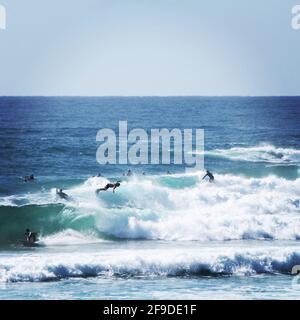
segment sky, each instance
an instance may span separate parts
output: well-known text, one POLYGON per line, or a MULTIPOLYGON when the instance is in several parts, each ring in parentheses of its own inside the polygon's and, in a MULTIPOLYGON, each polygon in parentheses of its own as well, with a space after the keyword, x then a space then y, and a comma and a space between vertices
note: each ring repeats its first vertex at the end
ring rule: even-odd
POLYGON ((0 31, 0 95, 93 96, 181 96, 189 95, 208 96, 239 96, 300 95, 300 30, 295 30, 291 27, 292 9, 300 0, 151 0, 12 0, 0 0, 0 4, 6 7, 7 29, 0 31))

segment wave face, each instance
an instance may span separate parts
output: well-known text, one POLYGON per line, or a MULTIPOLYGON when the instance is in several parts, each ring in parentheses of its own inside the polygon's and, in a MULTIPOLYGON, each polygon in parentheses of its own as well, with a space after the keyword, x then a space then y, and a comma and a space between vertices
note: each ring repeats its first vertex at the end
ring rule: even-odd
POLYGON ((267 239, 296 240, 300 239, 300 179, 288 180, 272 176, 261 178, 249 178, 232 175, 216 175, 215 183, 209 183, 201 180, 203 173, 192 175, 188 174, 168 176, 133 177, 129 179, 124 178, 121 187, 117 189, 115 194, 110 191, 100 193, 97 197, 95 190, 109 182, 104 178, 90 178, 80 185, 71 188, 65 191, 71 196, 71 201, 58 200, 52 190, 28 195, 31 204, 19 207, 13 197, 3 198, 3 206, 0 206, 1 226, 0 241, 9 240, 13 242, 22 237, 22 231, 28 227, 41 233, 43 238, 70 229, 88 236, 92 234, 101 239, 110 239, 195 240, 202 241, 256 239, 267 239), (7 205, 10 200, 11 206, 7 205))
POLYGON ((250 249, 216 248, 201 247, 197 250, 188 248, 183 250, 178 248, 164 249, 123 250, 113 249, 98 253, 94 252, 69 254, 63 253, 50 253, 37 255, 31 254, 25 254, 21 256, 5 256, 0 258, 0 282, 27 282, 56 281, 64 278, 83 277, 129 277, 158 276, 162 277, 203 276, 273 274, 277 273, 290 274, 293 266, 300 264, 300 255, 291 248, 284 248, 260 249, 254 248, 250 249))
POLYGON ((251 147, 235 147, 228 149, 217 149, 212 151, 204 152, 208 155, 227 158, 231 160, 243 161, 256 162, 264 162, 274 164, 300 164, 300 150, 296 149, 288 148, 278 148, 272 145, 262 144, 257 146, 251 147))

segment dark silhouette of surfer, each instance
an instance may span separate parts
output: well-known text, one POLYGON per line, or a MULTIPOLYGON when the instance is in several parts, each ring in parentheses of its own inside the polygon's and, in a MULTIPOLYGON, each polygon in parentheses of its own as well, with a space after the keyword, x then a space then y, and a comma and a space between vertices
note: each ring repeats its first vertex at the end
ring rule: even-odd
POLYGON ((33 174, 32 174, 28 176, 26 176, 22 179, 26 182, 32 181, 36 179, 35 178, 33 174))
POLYGON ((115 192, 115 189, 119 187, 120 187, 121 181, 117 181, 116 183, 108 183, 104 188, 100 188, 96 190, 96 193, 98 193, 102 191, 106 191, 111 188, 113 189, 113 192, 115 192))
POLYGON ((37 237, 37 233, 33 232, 30 231, 30 229, 26 229, 25 235, 26 241, 27 242, 31 244, 33 244, 38 241, 37 237))
POLYGON ((208 170, 207 169, 205 176, 201 179, 204 180, 207 176, 209 179, 209 181, 211 184, 214 180, 215 179, 212 173, 208 170))
POLYGON ((99 174, 92 176, 95 177, 102 177, 101 173, 97 173, 99 174))
POLYGON ((64 194, 63 189, 56 189, 56 194, 61 198, 67 200, 69 200, 69 196, 65 193, 64 194))
POLYGON ((127 175, 128 176, 132 176, 132 174, 133 174, 131 170, 128 170, 127 175))

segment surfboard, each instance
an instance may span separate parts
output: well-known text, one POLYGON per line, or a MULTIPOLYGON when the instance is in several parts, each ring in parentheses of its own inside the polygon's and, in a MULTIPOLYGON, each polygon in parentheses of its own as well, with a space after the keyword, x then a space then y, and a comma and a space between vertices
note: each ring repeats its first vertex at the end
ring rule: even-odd
POLYGON ((40 242, 34 242, 34 243, 24 240, 19 242, 25 247, 37 247, 42 246, 38 243, 40 242))

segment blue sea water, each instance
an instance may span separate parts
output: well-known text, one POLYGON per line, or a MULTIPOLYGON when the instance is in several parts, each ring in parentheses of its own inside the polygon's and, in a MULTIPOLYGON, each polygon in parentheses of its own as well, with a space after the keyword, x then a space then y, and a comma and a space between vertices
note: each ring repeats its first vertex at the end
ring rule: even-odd
POLYGON ((227 299, 299 299, 300 287, 293 285, 294 276, 290 274, 293 266, 300 264, 300 97, 68 97, 0 97, 0 299, 227 299), (118 130, 119 121, 128 121, 129 129, 142 128, 149 132, 154 128, 205 129, 205 166, 215 174, 215 183, 202 182, 204 171, 186 173, 184 165, 99 165, 95 156, 100 143, 95 140, 98 130, 104 127, 118 130), (38 231, 40 239, 38 247, 24 248, 21 243, 26 228, 38 231), (114 194, 110 191, 96 195, 94 190, 119 179, 123 181, 114 194), (56 197, 55 187, 62 187, 71 198, 70 202, 56 197), (33 173, 38 178, 34 181, 25 183, 20 177, 33 173), (130 168, 135 174, 131 177, 124 177, 123 173, 130 168), (103 177, 94 177, 100 172, 103 177))

